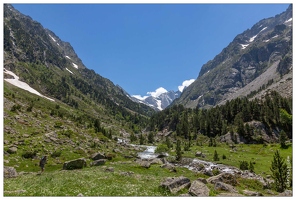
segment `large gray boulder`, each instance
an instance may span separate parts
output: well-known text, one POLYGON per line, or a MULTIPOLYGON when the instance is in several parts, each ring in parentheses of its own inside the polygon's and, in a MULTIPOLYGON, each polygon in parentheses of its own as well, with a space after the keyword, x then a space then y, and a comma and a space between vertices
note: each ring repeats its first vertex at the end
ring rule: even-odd
POLYGON ((221 192, 221 190, 230 192, 231 193, 237 193, 237 190, 231 185, 221 182, 216 182, 215 185, 215 190, 220 190, 221 192))
POLYGON ((158 158, 155 158, 151 160, 150 163, 151 164, 157 164, 161 165, 164 164, 162 160, 158 158))
POLYGON ((168 169, 172 172, 176 172, 177 171, 175 167, 176 166, 174 166, 168 162, 164 164, 160 166, 160 167, 168 169))
POLYGON ((223 173, 219 174, 219 175, 208 178, 207 181, 208 183, 215 184, 217 182, 221 182, 229 184, 233 186, 236 186, 237 184, 236 177, 233 175, 229 173, 223 173))
POLYGON ((193 196, 200 196, 198 197, 205 196, 209 196, 209 192, 210 192, 209 188, 202 182, 198 180, 194 180, 196 181, 193 181, 191 185, 189 190, 189 194, 191 194, 193 196))
POLYGON ((91 158, 93 159, 91 160, 95 160, 106 159, 105 155, 102 153, 98 152, 98 153, 93 154, 91 158))
POLYGON ((18 176, 18 174, 15 168, 13 167, 4 166, 4 178, 14 178, 18 176))
POLYGON ((63 170, 68 170, 79 169, 83 169, 81 168, 86 167, 86 160, 83 158, 79 158, 79 159, 68 161, 66 161, 63 165, 63 170))
POLYGON ((183 176, 179 177, 169 177, 164 180, 161 184, 160 186, 164 188, 169 190, 171 193, 175 194, 184 188, 189 188, 191 184, 189 179, 183 176))

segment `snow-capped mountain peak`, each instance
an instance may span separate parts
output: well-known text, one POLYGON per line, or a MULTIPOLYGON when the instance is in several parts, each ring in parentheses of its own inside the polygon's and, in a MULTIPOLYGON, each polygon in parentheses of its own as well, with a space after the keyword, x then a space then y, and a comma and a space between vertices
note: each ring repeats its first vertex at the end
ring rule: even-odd
POLYGON ((187 80, 183 81, 182 85, 178 86, 178 91, 172 91, 174 90, 168 91, 162 87, 160 87, 153 92, 147 92, 147 96, 135 95, 131 95, 130 98, 135 101, 146 104, 147 105, 157 110, 162 110, 164 109, 172 103, 175 99, 179 98, 181 94, 184 90, 187 87, 192 83, 193 83, 195 79, 189 79, 191 80, 187 80))

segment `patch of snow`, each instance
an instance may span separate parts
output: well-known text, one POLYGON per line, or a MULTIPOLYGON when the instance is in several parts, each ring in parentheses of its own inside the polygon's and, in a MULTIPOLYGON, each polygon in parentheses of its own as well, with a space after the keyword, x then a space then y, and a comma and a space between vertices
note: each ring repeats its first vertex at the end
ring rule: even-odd
POLYGON ((268 27, 264 27, 259 33, 266 29, 268 27))
POLYGON ((267 39, 269 40, 265 40, 262 42, 269 42, 271 40, 267 39))
POLYGON ((57 44, 59 46, 60 46, 58 42, 57 44))
POLYGON ((49 33, 49 35, 54 42, 56 42, 56 41, 49 33))
POLYGON ((12 72, 8 70, 7 71, 4 67, 4 73, 8 74, 14 77, 14 79, 3 79, 13 85, 15 85, 15 86, 30 92, 31 93, 35 94, 44 98, 48 99, 52 101, 56 101, 55 100, 47 97, 41 94, 37 91, 28 85, 27 83, 20 81, 18 76, 12 72))
POLYGON ((243 47, 240 49, 245 49, 249 44, 239 44, 243 47))
POLYGON ((291 18, 287 20, 283 23, 287 23, 293 20, 292 19, 292 18, 291 18))
POLYGON ((257 35, 254 36, 249 39, 249 42, 253 42, 254 40, 257 36, 257 35))
POLYGON ((146 99, 146 98, 150 96, 143 96, 143 97, 140 95, 133 95, 131 96, 137 99, 142 101, 146 99))
POLYGON ((71 72, 67 67, 66 70, 72 74, 73 74, 72 70, 71 72))
POLYGON ((72 59, 68 56, 64 56, 67 58, 71 60, 72 59))
POLYGON ((157 107, 159 110, 163 110, 161 107, 161 100, 156 100, 157 102, 157 107))
POLYGON ((277 38, 279 36, 277 35, 276 35, 271 38, 277 38))
POLYGON ((78 66, 74 63, 72 63, 74 68, 78 69, 78 66))

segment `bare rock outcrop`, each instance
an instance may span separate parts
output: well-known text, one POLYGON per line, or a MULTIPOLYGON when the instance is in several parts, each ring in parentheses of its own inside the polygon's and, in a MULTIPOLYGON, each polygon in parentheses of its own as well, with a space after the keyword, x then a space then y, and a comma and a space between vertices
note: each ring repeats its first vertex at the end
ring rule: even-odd
POLYGON ((181 177, 171 177, 167 178, 162 182, 160 186, 164 188, 169 190, 171 193, 176 194, 176 193, 184 188, 189 188, 191 184, 189 179, 183 176, 179 176, 181 177))
POLYGON ((202 182, 198 180, 194 180, 196 181, 193 181, 191 185, 189 190, 189 194, 193 196, 203 197, 205 196, 209 196, 210 189, 202 182))

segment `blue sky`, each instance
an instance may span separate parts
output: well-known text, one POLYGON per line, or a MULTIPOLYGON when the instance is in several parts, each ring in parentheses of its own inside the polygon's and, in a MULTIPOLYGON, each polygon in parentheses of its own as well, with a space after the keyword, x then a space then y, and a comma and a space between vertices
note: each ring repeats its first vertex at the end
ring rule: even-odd
POLYGON ((218 54, 238 35, 262 19, 272 17, 283 12, 288 8, 289 4, 13 4, 14 7, 22 13, 31 17, 53 32, 62 40, 70 43, 87 68, 92 69, 97 73, 119 85, 132 95, 140 95, 155 94, 156 89, 162 87, 168 90, 177 90, 185 80, 196 79, 203 64, 214 58, 218 54))

